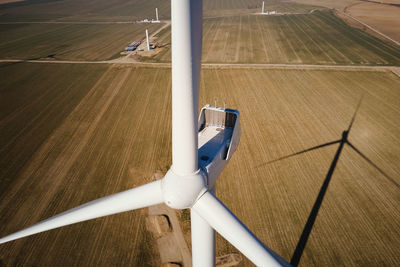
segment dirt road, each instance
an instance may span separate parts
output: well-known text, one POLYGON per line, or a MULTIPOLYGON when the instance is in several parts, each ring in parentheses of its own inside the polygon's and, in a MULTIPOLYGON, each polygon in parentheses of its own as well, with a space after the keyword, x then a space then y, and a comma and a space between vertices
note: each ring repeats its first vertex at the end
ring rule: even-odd
MULTIPOLYGON (((202 67, 206 69, 221 68, 246 69, 268 68, 275 69, 325 69, 348 70, 367 70, 384 71, 388 70, 391 71, 394 69, 398 68, 398 66, 376 66, 354 65, 324 65, 314 64, 316 65, 308 64, 275 64, 241 63, 203 63, 202 67)), ((171 68, 171 63, 161 63, 139 62, 132 60, 128 60, 123 57, 122 60, 120 59, 100 61, 88 61, 66 60, 35 60, 13 59, 0 59, 0 63, 38 63, 45 64, 49 63, 54 64, 127 64, 148 67, 167 68, 171 68)))

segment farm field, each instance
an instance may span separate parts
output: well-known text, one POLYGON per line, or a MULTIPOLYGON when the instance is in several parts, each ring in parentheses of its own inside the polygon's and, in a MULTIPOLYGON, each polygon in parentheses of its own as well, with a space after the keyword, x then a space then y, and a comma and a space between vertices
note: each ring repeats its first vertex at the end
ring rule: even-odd
MULTIPOLYGON (((399 79, 391 73, 371 72, 255 70, 251 71, 237 70, 214 70, 204 75, 201 102, 211 102, 215 94, 221 101, 225 98, 228 106, 238 107, 241 112, 242 136, 239 150, 218 181, 217 194, 253 230, 260 229, 261 240, 278 251, 287 259, 291 259, 315 200, 333 160, 338 146, 334 145, 268 164, 268 162, 299 151, 340 139, 342 132, 347 129, 361 95, 364 97, 349 137, 350 142, 395 180, 397 185, 385 177, 347 146, 343 151, 300 262, 300 266, 379 265, 393 265, 400 255, 397 251, 400 229, 397 223, 400 212, 398 208, 400 172, 398 165, 400 134, 398 125, 399 103, 399 79), (386 258, 380 253, 388 253, 386 258)), ((219 248, 228 246, 219 239, 219 248)), ((251 266, 246 260, 242 266, 251 266)))
MULTIPOLYGON (((42 65, 17 64, 2 68, 1 74, 22 72, 24 77, 15 78, 2 88, 6 95, 1 99, 16 102, 20 94, 33 90, 30 102, 7 108, 7 118, 16 117, 1 127, 2 138, 2 178, 0 228, 1 233, 12 231, 66 209, 99 197, 134 187, 149 181, 156 170, 165 171, 170 161, 170 129, 168 125, 170 92, 165 90, 169 85, 170 70, 157 69, 153 70, 99 66, 67 65, 42 65), (42 94, 50 89, 46 81, 55 87, 60 83, 71 84, 57 80, 61 74, 67 80, 71 74, 75 76, 71 88, 62 87, 54 92, 42 94), (17 92, 12 92, 18 83, 25 85, 17 92), (22 148, 28 142, 32 150, 22 148), (70 104, 73 108, 65 107, 65 102, 70 104), (47 108, 42 102, 49 102, 47 108), (35 74, 35 79, 28 79, 35 74)), ((153 256, 150 235, 145 231, 144 210, 86 223, 77 227, 73 226, 42 236, 35 240, 27 239, 11 243, 0 248, 0 260, 7 265, 19 264, 40 265, 109 265, 115 263, 135 266, 146 265, 157 266, 157 256, 153 256)))
POLYGON ((93 25, 85 24, 14 24, 12 25, 0 24, 0 58, 31 59, 48 58, 78 60, 106 60, 120 56, 119 53, 124 50, 127 45, 133 41, 138 40, 142 40, 145 36, 145 28, 152 32, 162 25, 122 24, 97 24, 93 25))
MULTIPOLYGON (((202 72, 200 104, 213 103, 215 96, 220 103, 241 111, 242 137, 238 150, 218 181, 217 194, 265 243, 289 261, 292 255, 336 151, 337 144, 268 164, 272 160, 315 146, 340 139, 342 132, 347 129, 360 98, 364 96, 349 137, 350 142, 389 176, 391 180, 381 174, 348 146, 343 150, 300 262, 301 266, 342 265, 395 265, 400 255, 399 199, 400 168, 398 164, 400 152, 400 131, 398 121, 400 113, 400 80, 393 73, 384 71, 292 70, 265 69, 206 69, 202 72)), ((11 77, 1 84, 1 100, 10 105, 2 106, 0 124, 2 173, 0 199, 0 234, 4 235, 65 210, 99 197, 140 185, 152 180, 153 173, 157 171, 165 172, 171 162, 170 68, 142 68, 118 65, 104 65, 36 64, 20 63, 0 66, 0 74, 11 77), (61 77, 74 83, 63 83, 61 77), (28 141, 28 150, 22 149, 28 141)), ((0 261, 7 265, 96 265, 107 266, 116 262, 122 265, 160 265, 151 234, 143 230, 146 211, 140 210, 86 222, 0 245, 0 261)), ((217 256, 236 251, 219 237, 217 243, 217 256)), ((252 266, 245 258, 239 266, 252 266)))
MULTIPOLYGON (((394 6, 369 2, 361 3, 360 4, 354 5, 346 9, 346 13, 350 14, 350 15, 359 19, 365 23, 369 25, 394 39, 400 42, 400 33, 399 29, 400 21, 400 10, 399 6, 394 6)), ((400 0, 396 3, 400 6, 400 0)))
MULTIPOLYGON (((154 18, 154 8, 158 6, 160 19, 170 19, 170 2, 159 0, 135 0, 131 1, 117 0, 112 2, 105 0, 93 0, 85 1, 63 0, 53 1, 45 0, 38 3, 32 0, 28 0, 23 2, 13 3, 5 5, 0 5, 0 22, 23 21, 134 21, 138 19, 149 18, 154 18)), ((203 7, 205 16, 219 16, 248 13, 260 12, 262 2, 258 0, 243 1, 239 0, 224 0, 220 1, 208 0, 204 0, 204 5, 203 7)), ((313 9, 322 8, 314 5, 307 5, 275 0, 266 1, 265 8, 282 12, 308 12, 313 9)))
MULTIPOLYGON (((385 42, 362 31, 350 27, 333 15, 332 11, 316 11, 311 14, 305 14, 278 16, 247 15, 209 19, 205 19, 203 25, 204 29, 203 38, 203 62, 246 63, 278 63, 301 64, 329 64, 400 65, 400 48, 392 44, 385 42)), ((163 62, 170 62, 171 54, 167 47, 152 59, 163 62)), ((170 30, 165 30, 159 33, 157 42, 161 44, 170 44, 170 30)))
POLYGON ((294 2, 296 3, 310 5, 314 5, 321 6, 329 8, 334 8, 338 9, 342 11, 344 10, 346 6, 359 2, 361 1, 357 0, 338 0, 334 1, 328 0, 290 0, 290 2, 294 2))
POLYGON ((118 0, 114 1, 100 0, 89 0, 85 1, 65 0, 54 1, 50 0, 41 0, 40 2, 31 0, 20 2, 3 5, 0 5, 0 21, 50 21, 54 20, 71 21, 91 21, 95 20, 104 21, 134 21, 138 19, 149 18, 154 18, 154 8, 158 6, 160 19, 170 19, 170 5, 169 1, 155 0, 136 0, 132 1, 118 0))
MULTIPOLYGON (((203 8, 205 17, 212 16, 247 14, 260 13, 262 6, 262 1, 256 0, 245 1, 237 0, 230 0, 212 1, 204 1, 203 8)), ((313 10, 324 9, 324 8, 318 5, 305 5, 300 3, 296 3, 287 1, 271 0, 265 2, 265 11, 276 11, 280 13, 307 13, 313 10)))

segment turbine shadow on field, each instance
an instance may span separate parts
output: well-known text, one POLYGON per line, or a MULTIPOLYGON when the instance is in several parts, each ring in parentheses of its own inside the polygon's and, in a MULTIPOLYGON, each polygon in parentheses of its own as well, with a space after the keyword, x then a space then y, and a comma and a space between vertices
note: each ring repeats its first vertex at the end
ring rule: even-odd
POLYGON ((400 185, 375 164, 367 157, 348 141, 348 136, 352 127, 359 109, 362 102, 363 96, 362 96, 359 101, 353 116, 350 122, 348 129, 342 132, 342 138, 335 141, 329 142, 306 149, 271 161, 261 164, 256 167, 258 167, 285 159, 308 152, 339 143, 339 146, 322 185, 319 192, 308 218, 294 252, 290 262, 294 266, 298 266, 310 234, 316 219, 324 197, 328 188, 331 179, 340 157, 340 155, 345 144, 346 144, 351 148, 365 160, 374 167, 386 178, 396 186, 400 189, 400 185))
MULTIPOLYGON (((328 172, 325 178, 323 185, 322 185, 316 200, 311 211, 306 223, 292 257, 290 262, 293 266, 297 266, 299 263, 310 234, 314 224, 324 197, 328 188, 331 179, 335 169, 340 156, 341 152, 346 141, 348 135, 348 131, 344 131, 342 135, 342 139, 340 140, 340 144, 333 160, 331 164, 328 172)), ((332 143, 336 143, 337 141, 332 143)))

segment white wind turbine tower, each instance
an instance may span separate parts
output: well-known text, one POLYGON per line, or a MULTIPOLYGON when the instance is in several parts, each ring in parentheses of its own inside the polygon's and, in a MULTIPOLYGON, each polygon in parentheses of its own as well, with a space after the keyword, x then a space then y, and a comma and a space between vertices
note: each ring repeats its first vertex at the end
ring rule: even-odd
POLYGON ((155 9, 156 15, 156 21, 159 22, 158 12, 158 8, 155 9))
POLYGON ((172 165, 170 169, 162 179, 125 191, 95 200, 55 216, 0 239, 0 244, 13 240, 63 226, 113 214, 146 207, 162 203, 176 209, 191 209, 192 245, 192 254, 193 266, 204 267, 215 265, 215 230, 240 251, 251 261, 258 266, 284 266, 289 265, 285 260, 267 247, 214 195, 215 185, 217 178, 237 147, 240 137, 239 112, 235 110, 206 106, 202 110, 198 120, 198 97, 200 77, 202 42, 202 0, 171 0, 172 34, 172 165))
POLYGON ((262 5, 262 12, 260 13, 264 14, 264 8, 265 2, 263 0, 262 5))
POLYGON ((148 33, 148 29, 146 29, 146 36, 147 48, 148 52, 150 49, 150 45, 148 33))

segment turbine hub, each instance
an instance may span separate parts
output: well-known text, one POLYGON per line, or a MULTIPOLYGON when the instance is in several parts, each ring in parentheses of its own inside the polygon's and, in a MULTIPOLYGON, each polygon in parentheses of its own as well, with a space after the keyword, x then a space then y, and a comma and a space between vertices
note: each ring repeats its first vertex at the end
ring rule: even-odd
POLYGON ((206 183, 206 177, 204 173, 200 170, 193 174, 187 175, 179 175, 174 172, 171 168, 166 174, 162 181, 162 189, 164 201, 169 207, 176 209, 182 209, 191 208, 200 196, 204 194, 207 190, 206 183))

